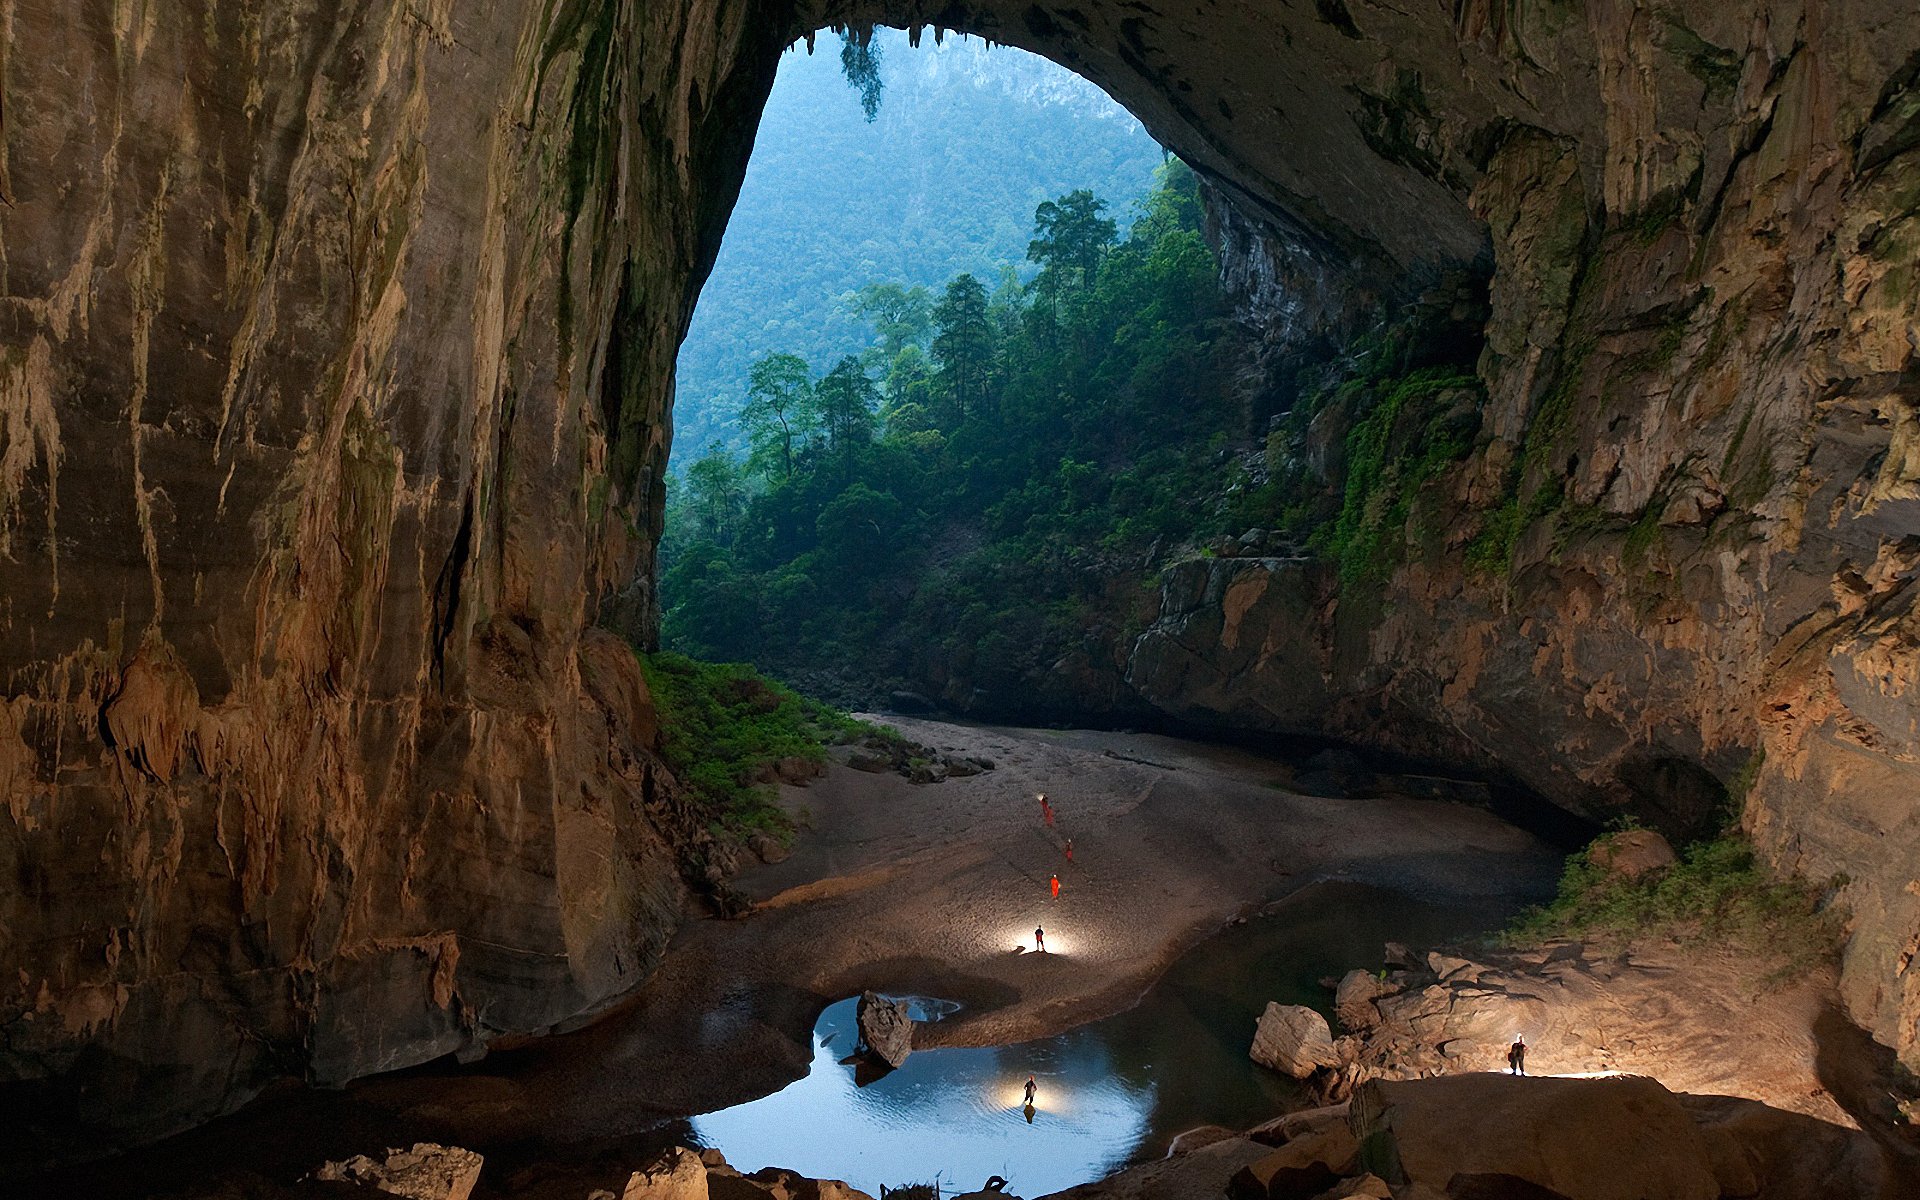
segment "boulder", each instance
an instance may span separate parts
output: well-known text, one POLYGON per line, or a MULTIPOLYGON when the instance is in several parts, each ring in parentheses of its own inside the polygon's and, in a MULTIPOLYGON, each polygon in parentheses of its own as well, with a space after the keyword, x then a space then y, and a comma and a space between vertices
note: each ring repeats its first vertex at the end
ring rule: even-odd
MULTIPOLYGON (((1407 1081, 1372 1080, 1360 1086, 1350 1106, 1349 1122, 1365 1167, 1394 1184, 1418 1183, 1452 1192, 1456 1176, 1503 1176, 1561 1194, 1569 1200, 1718 1200, 1722 1193, 1701 1131, 1675 1097, 1653 1079, 1629 1076, 1598 1079, 1543 1078, 1477 1073, 1407 1081)), ((1509 1188, 1508 1194, 1518 1197, 1520 1184, 1490 1179, 1472 1186, 1509 1188)))
POLYGON ((674 1147, 648 1167, 630 1175, 619 1200, 709 1200, 707 1168, 701 1155, 685 1147, 674 1147))
POLYGON ((1255 1062, 1297 1078, 1306 1078, 1319 1068, 1338 1065, 1339 1059, 1327 1020, 1313 1009, 1297 1005, 1285 1006, 1270 1001, 1259 1020, 1249 1055, 1255 1062))
POLYGON ((325 1182, 349 1182, 412 1200, 467 1200, 476 1184, 484 1161, 481 1155, 468 1150, 431 1143, 417 1143, 409 1149, 390 1149, 379 1162, 362 1154, 341 1162, 326 1162, 312 1174, 314 1179, 325 1182))
POLYGON ((1335 1005, 1336 1017, 1345 1030, 1362 1033, 1380 1023, 1380 1013, 1374 1001, 1390 989, 1385 982, 1367 971, 1356 969, 1341 978, 1335 991, 1335 1005))
POLYGON ((1629 880, 1636 880, 1673 865, 1678 859, 1672 847, 1662 835, 1652 830, 1637 829, 1614 833, 1596 840, 1589 849, 1589 859, 1597 867, 1611 875, 1629 880))
POLYGON ((890 1067, 898 1068, 911 1052, 913 1022, 907 1004, 881 996, 871 991, 864 991, 857 1006, 857 1023, 860 1035, 872 1055, 890 1067))

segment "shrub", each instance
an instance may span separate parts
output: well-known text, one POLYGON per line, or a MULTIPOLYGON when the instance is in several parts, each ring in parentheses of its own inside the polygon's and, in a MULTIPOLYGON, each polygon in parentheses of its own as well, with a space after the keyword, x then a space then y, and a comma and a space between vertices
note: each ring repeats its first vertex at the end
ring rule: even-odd
POLYGON ((1557 938, 1595 938, 1629 943, 1652 937, 1671 937, 1687 943, 1717 942, 1770 966, 1769 979, 1786 979, 1833 957, 1838 947, 1844 915, 1826 897, 1845 880, 1836 878, 1823 887, 1798 877, 1776 878, 1759 862, 1747 841, 1735 832, 1689 846, 1678 862, 1661 872, 1632 880, 1610 873, 1592 861, 1592 845, 1569 859, 1554 900, 1523 915, 1504 935, 1510 945, 1530 944, 1557 938))
POLYGON ((792 836, 793 822, 775 802, 775 788, 765 781, 774 763, 789 757, 824 762, 827 745, 846 742, 870 730, 845 714, 803 696, 741 664, 705 663, 674 652, 639 656, 661 718, 664 760, 680 781, 693 791, 718 829, 738 835, 761 831, 784 840, 792 836))

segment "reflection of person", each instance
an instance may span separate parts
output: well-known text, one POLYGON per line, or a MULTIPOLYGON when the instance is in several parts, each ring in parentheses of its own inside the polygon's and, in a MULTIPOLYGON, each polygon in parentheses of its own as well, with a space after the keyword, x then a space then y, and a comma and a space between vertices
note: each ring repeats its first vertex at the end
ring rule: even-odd
POLYGON ((1046 952, 1044 937, 1044 929, 1041 927, 1036 927, 1035 933, 1036 951, 1042 953, 1046 952))
POLYGON ((1510 1047, 1507 1056, 1510 1074, 1525 1076, 1525 1063, 1526 1047, 1523 1036, 1517 1036, 1515 1041, 1510 1047))
POLYGON ((1023 1111, 1026 1119, 1030 1125, 1034 1123, 1036 1111, 1035 1106, 1030 1103, 1025 1106, 1023 1111))
POLYGON ((1061 887, 1057 874, 1051 876, 1050 882, 1052 898, 1057 900, 1060 893, 1061 887))
POLYGON ((1024 1086, 1024 1104, 1030 1107, 1033 1105, 1037 1089, 1037 1083, 1035 1077, 1030 1074, 1024 1086))

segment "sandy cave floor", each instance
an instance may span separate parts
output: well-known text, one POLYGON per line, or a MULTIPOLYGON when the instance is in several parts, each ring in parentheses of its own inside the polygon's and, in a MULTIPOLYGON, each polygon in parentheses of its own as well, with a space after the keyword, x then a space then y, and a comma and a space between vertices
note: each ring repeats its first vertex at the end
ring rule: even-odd
MULTIPOLYGON (((908 737, 944 751, 992 759, 995 770, 926 786, 837 766, 807 787, 783 787, 782 802, 804 822, 792 856, 736 879, 758 908, 744 920, 692 919, 676 938, 660 971, 632 998, 590 1027, 499 1053, 465 1069, 440 1066, 364 1081, 342 1094, 295 1091, 125 1160, 147 1185, 204 1165, 207 1146, 249 1147, 239 1159, 269 1177, 302 1163, 425 1138, 478 1148, 519 1174, 488 1172, 488 1194, 542 1195, 541 1178, 574 1187, 582 1162, 599 1162, 611 1178, 640 1150, 635 1139, 664 1120, 733 1104, 775 1090, 807 1070, 812 1022, 825 1004, 868 987, 944 996, 967 1006, 960 1016, 924 1029, 916 1045, 995 1045, 1054 1033, 1130 1006, 1176 956, 1250 908, 1324 878, 1393 887, 1419 898, 1545 897, 1559 874, 1560 853, 1477 807, 1415 798, 1324 799, 1284 790, 1280 764, 1242 751, 1146 734, 1008 729, 888 717, 908 737), (1030 952, 1034 925, 1045 925, 1051 954, 1030 952), (1048 793, 1058 824, 1044 826, 1035 793, 1048 793), (570 1167, 544 1167, 552 1148, 566 1146, 570 1167), (1063 888, 1056 902, 1047 885, 1056 872, 1063 888)), ((1816 1077, 1812 1023, 1828 991, 1819 979, 1757 997, 1726 964, 1690 969, 1681 950, 1648 955, 1648 971, 1609 969, 1602 1001, 1642 1034, 1623 1041, 1622 1069, 1638 1069, 1637 1044, 1676 1091, 1703 1085, 1847 1123, 1816 1077), (1701 1003, 1720 1027, 1696 1030, 1689 1022, 1701 1003), (1700 997, 1685 996, 1679 978, 1706 984, 1700 997)), ((89 1170, 85 1184, 99 1196, 121 1194, 111 1168, 89 1170)))

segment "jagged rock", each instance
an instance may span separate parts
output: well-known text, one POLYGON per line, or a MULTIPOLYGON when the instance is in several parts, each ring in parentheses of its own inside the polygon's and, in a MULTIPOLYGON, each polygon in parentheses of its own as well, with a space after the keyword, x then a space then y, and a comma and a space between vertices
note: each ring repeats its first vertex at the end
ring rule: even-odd
POLYGON ((1298 1078, 1306 1078, 1319 1068, 1335 1066, 1340 1060, 1327 1021, 1318 1012, 1303 1006, 1284 1006, 1270 1001, 1259 1019, 1249 1055, 1255 1062, 1298 1078))
POLYGON ((1669 842, 1657 832, 1645 828, 1612 833, 1597 840, 1590 846, 1589 857, 1594 865, 1611 874, 1631 880, 1635 880, 1673 865, 1678 859, 1669 842))
POLYGON ((708 1171, 702 1155, 684 1147, 675 1147, 654 1164, 631 1175, 625 1184, 620 1200, 708 1200, 708 1171))
POLYGON ((313 1179, 325 1182, 351 1182, 412 1200, 467 1200, 480 1176, 484 1158, 469 1150, 432 1143, 417 1143, 409 1149, 391 1149, 380 1162, 363 1155, 340 1162, 328 1162, 313 1172, 313 1179))
POLYGON ((1366 971, 1357 969, 1349 972, 1339 980, 1335 994, 1335 1016, 1344 1030, 1354 1032, 1366 1031, 1379 1023, 1380 1014, 1374 1002, 1379 997, 1392 991, 1385 981, 1366 971))
POLYGON ((856 1015, 860 1036, 872 1055, 890 1067, 899 1068, 911 1052, 913 1023, 908 1006, 903 1002, 889 999, 870 991, 864 991, 859 999, 856 1015))
MULTIPOLYGON (((674 801, 627 821, 637 796, 676 798, 649 715, 620 631, 651 638, 674 351, 740 181, 781 47, 824 21, 924 17, 929 6, 660 0, 578 20, 578 5, 411 5, 409 20, 365 20, 354 6, 243 5, 234 21, 16 22, 6 62, 6 122, 0 186, 10 326, 0 369, 1 792, 7 870, 54 886, 0 891, 0 1007, 10 1080, 66 1075, 92 1126, 144 1138, 205 1118, 290 1069, 325 1084, 425 1061, 502 1030, 466 1028, 472 1014, 543 1030, 607 1006, 646 977, 683 911, 678 857, 704 857, 704 819, 674 801), (112 1085, 131 1070, 167 1080, 132 1104, 112 1085), (360 887, 393 880, 411 904, 364 905, 360 887)), ((1475 449, 1430 485, 1458 514, 1432 552, 1395 557, 1366 612, 1342 600, 1337 567, 1246 556, 1168 568, 1154 627, 1040 674, 1050 704, 1085 698, 1250 730, 1331 734, 1501 772, 1581 812, 1631 810, 1677 834, 1700 830, 1750 761, 1745 814, 1765 859, 1846 884, 1853 919, 1840 988, 1852 1014, 1917 1064, 1915 950, 1920 661, 1911 541, 1920 504, 1920 414, 1912 404, 1915 50, 1910 0, 1856 0, 1845 21, 1802 21, 1796 5, 1605 5, 1546 29, 1494 5, 1250 2, 1216 9, 1084 0, 1065 21, 1024 0, 975 0, 952 18, 1096 72, 1203 170, 1223 277, 1271 382, 1299 346, 1333 342, 1415 281, 1489 264, 1475 449)), ((1308 467, 1336 479, 1356 414, 1330 403, 1313 418, 1308 467)))

